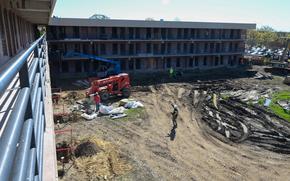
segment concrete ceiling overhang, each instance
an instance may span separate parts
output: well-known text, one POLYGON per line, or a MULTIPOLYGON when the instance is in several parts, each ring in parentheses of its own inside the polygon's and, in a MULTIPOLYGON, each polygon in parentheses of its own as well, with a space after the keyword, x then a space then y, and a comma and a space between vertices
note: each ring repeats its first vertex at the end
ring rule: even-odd
POLYGON ((5 7, 12 10, 13 11, 18 15, 28 21, 34 24, 36 24, 47 25, 48 23, 54 8, 56 1, 57 0, 0 0, 3 1, 5 7))

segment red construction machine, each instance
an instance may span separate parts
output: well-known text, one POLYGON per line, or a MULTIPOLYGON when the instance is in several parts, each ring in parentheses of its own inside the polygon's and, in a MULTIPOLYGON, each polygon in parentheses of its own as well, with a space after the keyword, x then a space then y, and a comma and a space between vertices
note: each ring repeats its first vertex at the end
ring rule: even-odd
POLYGON ((87 95, 96 94, 94 93, 99 93, 100 96, 102 101, 104 101, 108 100, 110 96, 115 95, 122 96, 126 98, 128 98, 129 97, 131 92, 130 89, 131 88, 129 76, 127 73, 122 73, 117 75, 116 75, 108 77, 109 78, 91 80, 91 86, 88 92, 87 91, 87 95))

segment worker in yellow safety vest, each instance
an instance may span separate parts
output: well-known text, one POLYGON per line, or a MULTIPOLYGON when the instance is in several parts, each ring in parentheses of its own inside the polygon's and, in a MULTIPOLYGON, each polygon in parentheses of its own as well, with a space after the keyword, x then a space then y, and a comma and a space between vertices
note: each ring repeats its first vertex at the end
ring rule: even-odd
POLYGON ((175 73, 173 68, 171 67, 169 71, 169 74, 170 78, 175 77, 175 73))

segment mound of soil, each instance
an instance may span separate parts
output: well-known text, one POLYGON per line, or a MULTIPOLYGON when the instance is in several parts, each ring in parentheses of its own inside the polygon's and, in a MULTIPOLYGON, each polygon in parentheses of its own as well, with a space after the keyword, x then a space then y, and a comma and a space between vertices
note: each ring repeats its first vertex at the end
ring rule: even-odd
POLYGON ((82 153, 87 152, 91 153, 90 148, 88 150, 87 148, 93 145, 97 147, 97 154, 89 156, 83 156, 75 159, 75 165, 77 169, 78 176, 79 180, 110 180, 115 177, 124 175, 132 170, 132 166, 128 162, 127 158, 122 157, 117 147, 111 143, 106 141, 95 138, 90 138, 85 141, 82 141, 82 144, 78 145, 84 150, 81 151, 82 153), (82 175, 78 173, 81 173, 85 173, 85 175, 80 176, 82 175))
POLYGON ((75 155, 77 158, 80 157, 89 157, 97 154, 100 150, 101 149, 97 147, 97 145, 91 142, 87 141, 87 142, 82 143, 76 147, 75 151, 75 155))

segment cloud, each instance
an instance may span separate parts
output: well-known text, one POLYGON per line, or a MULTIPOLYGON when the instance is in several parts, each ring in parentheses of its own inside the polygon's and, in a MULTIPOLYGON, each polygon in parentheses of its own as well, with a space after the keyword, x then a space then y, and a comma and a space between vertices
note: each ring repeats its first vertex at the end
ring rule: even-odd
POLYGON ((161 0, 161 2, 163 5, 167 5, 172 1, 170 0, 161 0))

